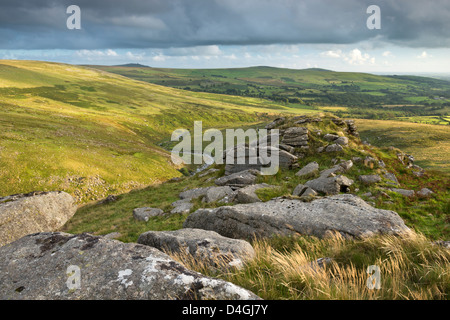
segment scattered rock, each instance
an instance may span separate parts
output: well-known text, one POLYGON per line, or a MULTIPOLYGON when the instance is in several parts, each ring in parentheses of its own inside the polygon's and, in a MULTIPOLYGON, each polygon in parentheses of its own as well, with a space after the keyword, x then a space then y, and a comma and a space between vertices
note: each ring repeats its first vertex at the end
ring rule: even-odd
POLYGON ((113 232, 105 235, 103 235, 104 238, 109 239, 117 239, 121 237, 122 235, 121 233, 117 232, 113 232))
POLYGON ((294 147, 307 146, 308 144, 308 129, 305 127, 292 127, 287 129, 284 133, 282 138, 281 143, 294 147))
POLYGON ((254 258, 255 254, 253 247, 247 241, 229 238, 222 236, 216 232, 207 230, 186 228, 175 231, 149 231, 140 235, 137 243, 154 247, 165 252, 180 253, 188 253, 197 259, 214 267, 241 267, 243 263, 254 258))
POLYGON ((326 195, 333 195, 337 194, 341 192, 348 192, 348 188, 353 184, 353 180, 341 175, 337 176, 333 176, 329 177, 322 176, 316 179, 305 182, 305 186, 309 187, 318 192, 322 193, 326 195))
POLYGON ((319 164, 316 162, 311 162, 305 166, 300 170, 296 173, 296 176, 301 177, 309 177, 315 175, 317 172, 318 174, 319 164))
POLYGON ((206 299, 211 300, 244 299, 259 299, 256 295, 240 287, 225 281, 207 277, 186 268, 155 248, 138 244, 128 243, 92 236, 88 234, 74 235, 63 233, 39 233, 27 236, 0 248, 0 299, 5 300, 141 300, 206 299), (81 279, 81 289, 69 287, 69 266, 80 267, 81 279))
POLYGON ((355 136, 359 136, 359 134, 357 130, 354 120, 345 120, 345 122, 347 126, 347 130, 348 134, 355 136))
POLYGON ((407 197, 411 197, 414 196, 415 193, 414 190, 410 190, 394 188, 391 188, 390 190, 397 193, 407 197))
POLYGON ((179 200, 171 204, 175 208, 170 211, 171 214, 184 214, 189 213, 192 208, 193 208, 194 204, 186 200, 179 200))
POLYGON ((207 170, 206 171, 199 174, 198 176, 201 178, 211 174, 215 173, 219 171, 219 169, 211 168, 207 170))
POLYGON ((396 177, 393 173, 388 173, 390 172, 386 173, 385 172, 384 177, 387 181, 388 179, 387 183, 390 184, 397 186, 399 186, 400 185, 396 177))
POLYGON ((359 180, 364 184, 368 185, 377 183, 381 181, 381 177, 378 175, 361 175, 360 177, 359 175, 359 180))
POLYGON ((7 244, 28 234, 46 231, 54 231, 60 229, 75 213, 77 209, 74 197, 65 192, 33 192, 26 194, 18 194, 0 198, 0 246, 7 244))
POLYGON ((417 195, 420 197, 430 197, 434 192, 431 190, 427 188, 422 188, 421 190, 417 192, 417 195))
POLYGON ((347 137, 343 136, 338 138, 334 141, 337 145, 338 144, 342 146, 347 146, 349 142, 349 139, 347 137))
POLYGON ((106 198, 100 201, 99 200, 99 204, 107 204, 111 203, 116 202, 118 198, 116 197, 118 196, 112 195, 108 195, 106 198))
POLYGON ((258 175, 261 173, 257 170, 251 169, 247 170, 228 175, 228 176, 221 177, 215 180, 215 184, 219 186, 223 186, 227 185, 231 187, 243 187, 249 185, 254 184, 256 180, 258 175))
POLYGON ((308 272, 313 272, 313 273, 317 272, 321 269, 325 268, 327 264, 328 265, 330 264, 335 260, 332 258, 327 257, 323 258, 320 258, 306 265, 300 266, 300 270, 308 272))
POLYGON ((398 214, 392 211, 377 209, 371 206, 358 197, 350 194, 343 194, 314 200, 310 202, 303 202, 299 200, 277 199, 262 203, 242 204, 231 206, 225 206, 213 209, 200 209, 191 214, 184 223, 184 228, 198 228, 215 231, 224 236, 233 238, 248 239, 255 237, 270 237, 276 235, 290 235, 294 234, 311 235, 322 238, 331 231, 336 231, 345 236, 360 237, 368 237, 377 234, 399 234, 410 231, 398 214))
POLYGON ((340 162, 339 165, 340 166, 343 168, 344 172, 346 172, 351 169, 353 165, 353 161, 352 160, 348 160, 346 161, 344 160, 340 162))
POLYGON ((433 245, 437 245, 447 249, 450 249, 450 241, 436 241, 432 242, 433 245))
POLYGON ((339 136, 334 134, 326 134, 322 137, 326 140, 332 142, 330 141, 334 141, 339 138, 339 136))
POLYGON ((273 188, 276 186, 269 185, 264 183, 262 184, 258 184, 247 186, 238 190, 237 192, 236 201, 238 203, 250 203, 259 202, 261 201, 257 195, 256 196, 256 191, 260 189, 267 188, 273 188))
POLYGON ((306 188, 300 195, 300 196, 302 199, 303 200, 308 200, 317 196, 317 192, 312 189, 313 188, 307 187, 306 188))
POLYGON ((293 196, 300 196, 308 187, 302 184, 298 184, 294 189, 292 193, 293 196))
POLYGON ((133 218, 139 221, 143 221, 147 222, 151 217, 160 216, 164 215, 164 211, 158 208, 147 207, 144 207, 140 208, 135 208, 133 211, 133 218))
POLYGON ((207 203, 211 203, 213 202, 220 201, 226 197, 225 201, 228 202, 230 198, 230 197, 235 195, 233 190, 228 186, 220 186, 216 187, 209 187, 204 197, 204 201, 207 203))
POLYGON ((209 189, 211 187, 206 187, 204 188, 197 188, 184 191, 179 194, 180 199, 186 200, 188 201, 202 197, 204 197, 209 189))
POLYGON ((344 149, 343 148, 341 145, 337 144, 331 144, 333 145, 329 145, 325 148, 325 152, 340 152, 344 149))

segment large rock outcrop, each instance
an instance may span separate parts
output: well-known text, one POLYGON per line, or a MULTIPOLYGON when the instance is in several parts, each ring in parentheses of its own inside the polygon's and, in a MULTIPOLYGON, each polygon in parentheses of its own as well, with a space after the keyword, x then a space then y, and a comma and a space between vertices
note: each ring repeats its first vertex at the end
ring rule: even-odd
POLYGON ((0 246, 4 245, 20 238, 28 234, 39 232, 55 231, 62 227, 75 213, 77 209, 74 198, 70 195, 64 192, 33 192, 28 194, 18 194, 0 198, 0 246))
POLYGON ((346 236, 358 237, 362 238, 378 234, 398 234, 410 231, 396 212, 374 208, 358 197, 350 194, 339 195, 326 197, 309 202, 303 202, 299 200, 277 199, 262 203, 242 204, 211 209, 200 209, 191 214, 184 223, 184 228, 198 228, 215 231, 226 237, 246 239, 254 237, 269 237, 275 235, 287 235, 294 234, 311 235, 319 237, 323 237, 333 231, 337 231, 346 236))
POLYGON ((149 231, 140 235, 137 243, 150 246, 166 252, 180 253, 184 253, 188 254, 204 263, 208 263, 215 267, 228 267, 233 266, 240 267, 246 261, 253 258, 255 254, 253 247, 246 241, 238 239, 233 239, 222 236, 216 232, 200 229, 185 228, 174 231, 149 231))
POLYGON ((0 248, 0 299, 36 299, 113 300, 126 299, 139 300, 143 299, 154 300, 183 299, 259 299, 253 293, 226 281, 210 278, 187 269, 157 249, 139 244, 126 243, 86 234, 76 235, 61 233, 39 233, 26 236, 12 243, 0 248), (79 267, 79 282, 72 277, 77 276, 66 273, 74 266, 79 267))

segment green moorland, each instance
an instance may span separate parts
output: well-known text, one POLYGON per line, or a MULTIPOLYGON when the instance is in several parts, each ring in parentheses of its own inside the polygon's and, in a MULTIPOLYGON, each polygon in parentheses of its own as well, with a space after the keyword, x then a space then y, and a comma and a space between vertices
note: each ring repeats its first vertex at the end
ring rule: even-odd
MULTIPOLYGON (((219 171, 206 176, 183 176, 171 162, 166 148, 171 132, 177 128, 192 128, 194 120, 203 120, 204 128, 249 127, 270 121, 275 115, 316 113, 323 111, 346 111, 351 107, 331 105, 329 110, 317 106, 298 103, 287 104, 264 98, 182 90, 153 84, 92 68, 45 62, 2 60, 0 67, 0 196, 36 190, 64 190, 74 195, 82 205, 61 231, 76 233, 87 232, 98 235, 119 231, 121 242, 135 242, 141 233, 150 230, 173 230, 181 228, 187 215, 170 215, 152 218, 147 222, 136 222, 131 215, 134 208, 148 206, 160 208, 167 212, 182 190, 213 185, 213 180, 207 180, 223 173, 223 167, 218 166, 219 171), (117 194, 117 200, 109 203, 94 202, 111 194, 117 194), (167 180, 177 176, 180 180, 167 180)), ((350 190, 376 207, 396 211, 417 234, 410 237, 377 237, 370 239, 318 239, 311 237, 286 237, 252 241, 258 257, 241 269, 224 271, 209 268, 184 256, 173 256, 187 266, 211 276, 225 279, 249 289, 265 299, 448 299, 450 291, 449 266, 450 255, 447 249, 431 244, 430 240, 448 240, 450 208, 448 175, 441 171, 427 170, 423 176, 416 176, 396 159, 397 149, 365 145, 357 138, 351 136, 349 147, 339 154, 330 155, 309 153, 298 165, 317 160, 322 170, 332 166, 334 160, 370 155, 383 160, 388 171, 394 172, 402 188, 418 190, 426 186, 435 192, 430 198, 406 198, 385 189, 386 180, 377 186, 362 186, 357 179, 359 174, 381 173, 382 168, 366 166, 357 162, 346 175, 355 181, 350 190), (367 265, 381 266, 382 290, 367 290, 367 265), (300 266, 320 257, 330 257, 335 260, 331 265, 313 274, 300 266)), ((258 193, 263 202, 277 196, 289 196, 296 185, 306 181, 294 175, 297 170, 281 170, 276 176, 259 178, 261 182, 279 185, 275 190, 262 189, 258 193)), ((380 135, 375 124, 358 122, 373 145, 373 135, 380 135)), ((330 120, 317 124, 325 132, 336 133, 340 130, 330 120)), ((323 143, 322 138, 312 134, 310 138, 311 150, 323 143)), ((206 205, 198 199, 192 211, 206 205)), ((402 131, 398 131, 400 144, 402 131)), ((422 143, 419 139, 410 143, 422 143)), ((215 207, 218 202, 206 206, 215 207)))
MULTIPOLYGON (((47 62, 1 60, 0 68, 0 195, 4 195, 37 190, 64 190, 75 196, 80 203, 102 198, 109 194, 120 193, 163 181, 180 174, 170 161, 170 153, 159 146, 160 141, 167 140, 176 128, 192 129, 194 120, 202 120, 204 127, 222 128, 232 126, 242 126, 268 119, 269 114, 290 111, 287 107, 270 101, 247 97, 220 96, 204 93, 193 93, 147 83, 90 68, 47 62)), ((292 109, 294 113, 300 110, 292 109)))
POLYGON ((99 69, 148 82, 195 92, 205 92, 248 97, 256 97, 271 101, 283 103, 295 108, 325 111, 330 111, 341 117, 354 117, 370 119, 389 119, 400 118, 407 121, 427 123, 441 122, 446 124, 450 123, 446 117, 450 115, 450 82, 444 80, 415 76, 382 76, 365 73, 347 72, 338 72, 316 68, 299 70, 268 67, 235 68, 227 69, 173 69, 153 68, 134 65, 126 66, 93 66, 99 69))

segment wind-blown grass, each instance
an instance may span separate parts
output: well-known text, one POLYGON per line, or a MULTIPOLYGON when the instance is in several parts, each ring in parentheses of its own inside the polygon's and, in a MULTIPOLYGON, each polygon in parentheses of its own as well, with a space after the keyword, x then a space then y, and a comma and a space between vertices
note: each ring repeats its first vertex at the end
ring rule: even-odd
POLYGON ((182 253, 172 254, 173 257, 191 269, 232 282, 250 290, 264 299, 281 300, 287 299, 298 300, 320 299, 355 300, 425 300, 448 299, 450 291, 450 250, 431 243, 421 234, 412 233, 401 237, 383 236, 361 240, 352 240, 344 239, 338 234, 326 239, 307 237, 278 238, 252 241, 257 257, 249 262, 241 269, 234 268, 224 272, 209 266, 182 253), (374 265, 380 269, 380 288, 369 287, 368 283, 374 280, 367 271, 368 267, 374 265), (333 259, 322 267, 313 261, 325 257, 333 259))

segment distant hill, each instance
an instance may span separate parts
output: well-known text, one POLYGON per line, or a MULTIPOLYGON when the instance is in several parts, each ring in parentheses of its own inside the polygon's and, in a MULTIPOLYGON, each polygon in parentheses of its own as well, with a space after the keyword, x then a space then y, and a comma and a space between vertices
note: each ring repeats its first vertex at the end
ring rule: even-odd
POLYGON ((128 63, 130 64, 116 65, 116 67, 123 67, 140 68, 151 68, 148 66, 137 63, 128 63))
MULTIPOLYGON (((255 97, 308 109, 316 109, 335 112, 338 116, 372 119, 391 119, 395 117, 428 116, 438 117, 450 114, 450 89, 448 81, 425 77, 401 75, 387 76, 366 73, 348 72, 339 72, 318 68, 313 68, 298 70, 263 66, 243 68, 215 69, 181 69, 92 66, 99 69, 147 82, 190 91, 214 93, 250 97, 255 97)), ((441 118, 443 124, 450 123, 446 118, 441 118)), ((432 123, 425 118, 419 122, 432 123)))

